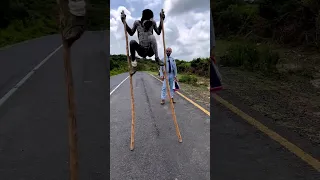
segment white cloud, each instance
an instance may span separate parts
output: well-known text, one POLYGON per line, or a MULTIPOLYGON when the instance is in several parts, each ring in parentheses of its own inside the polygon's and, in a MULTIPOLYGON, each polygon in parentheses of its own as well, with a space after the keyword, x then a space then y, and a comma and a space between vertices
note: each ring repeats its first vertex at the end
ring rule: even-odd
MULTIPOLYGON (((164 0, 163 5, 161 0, 139 0, 139 2, 144 4, 144 8, 149 8, 153 10, 156 19, 159 19, 159 14, 162 8, 164 9, 166 16, 164 27, 165 27, 165 42, 167 47, 171 47, 173 50, 172 56, 177 59, 181 59, 189 61, 198 57, 209 57, 210 45, 210 14, 209 10, 210 4, 209 0, 164 0), (160 9, 157 11, 154 9, 160 9)), ((110 50, 111 54, 126 54, 126 43, 124 33, 124 27, 121 21, 120 16, 121 11, 124 10, 127 17, 127 23, 131 28, 134 21, 141 18, 139 17, 134 17, 132 9, 133 8, 139 13, 144 9, 133 6, 138 0, 127 0, 125 1, 131 4, 126 7, 122 6, 112 9, 111 7, 110 16, 110 50)), ((160 58, 164 57, 162 34, 158 35, 154 33, 157 39, 159 56, 160 58)), ((134 36, 128 36, 129 40, 134 39, 138 41, 136 33, 134 36)), ((156 25, 160 25, 158 21, 156 25)))
POLYGON ((127 3, 131 3, 138 2, 141 0, 126 0, 127 3))
MULTIPOLYGON (((191 11, 209 11, 210 5, 210 0, 164 0, 164 8, 167 13, 171 15, 176 15, 190 12, 191 11)), ((209 16, 208 17, 209 19, 209 16)))

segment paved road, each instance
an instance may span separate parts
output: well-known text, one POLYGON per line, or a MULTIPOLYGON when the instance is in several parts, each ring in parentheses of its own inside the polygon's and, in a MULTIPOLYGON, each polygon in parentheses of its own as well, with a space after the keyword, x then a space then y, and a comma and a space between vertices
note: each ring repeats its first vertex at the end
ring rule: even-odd
MULTIPOLYGON (((183 180, 192 179, 245 180, 320 180, 320 174, 305 162, 271 139, 253 127, 249 125, 242 119, 234 114, 225 107, 212 100, 211 105, 211 158, 211 175, 209 179, 208 170, 208 149, 208 133, 208 117, 202 112, 182 98, 177 97, 176 112, 181 132, 184 142, 179 144, 175 135, 169 105, 162 107, 159 103, 159 98, 161 83, 146 73, 139 73, 134 78, 134 87, 136 102, 136 148, 133 152, 129 151, 131 115, 129 78, 111 95, 110 143, 111 149, 111 179, 179 179, 183 180)), ((127 77, 127 73, 110 78, 110 91, 117 87, 120 82, 127 77)))
POLYGON ((320 180, 320 173, 318 172, 306 163, 283 147, 278 143, 271 139, 236 115, 211 98, 210 106, 211 104, 211 158, 211 179, 232 180, 315 180, 320 180))
MULTIPOLYGON (((62 55, 63 51, 59 50, 38 70, 0 108, 0 180, 67 180, 69 175, 68 168, 68 161, 67 106, 66 91, 62 55)), ((109 117, 108 108, 110 102, 109 97, 109 76, 107 72, 108 46, 109 41, 106 36, 107 32, 87 32, 74 46, 72 50, 72 59, 76 97, 79 134, 80 164, 80 180, 104 180, 109 178, 109 160, 108 123, 109 117)), ((0 98, 50 53, 60 45, 60 38, 57 34, 14 46, 0 51, 0 98)))
MULTIPOLYGON (((171 113, 170 104, 160 105, 160 91, 161 83, 148 74, 139 72, 133 78, 135 98, 136 116, 135 141, 135 147, 134 151, 130 151, 129 147, 130 143, 131 122, 130 85, 129 77, 110 97, 110 112, 111 116, 110 121, 110 176, 111 180, 123 180, 136 179, 142 180, 146 179, 163 180, 206 180, 210 179, 210 124, 209 116, 182 98, 177 96, 175 99, 177 102, 175 106, 177 119, 180 129, 183 142, 179 144, 176 134, 171 113)), ((127 73, 110 78, 110 90, 128 76, 127 73)))
MULTIPOLYGON (((178 143, 169 106, 160 106, 159 101, 161 83, 149 75, 142 73, 137 73, 134 78, 134 89, 136 101, 136 126, 135 151, 129 151, 131 114, 129 83, 129 78, 109 97, 109 93, 123 80, 127 77, 127 73, 109 78, 106 66, 109 52, 106 48, 109 41, 106 36, 109 33, 93 32, 87 32, 73 47, 72 56, 74 79, 75 84, 79 135, 80 163, 80 180, 104 180, 110 178, 116 180, 138 179, 175 180, 209 180, 209 163, 211 163, 211 179, 224 180, 320 180, 320 174, 304 162, 237 116, 215 102, 211 101, 211 131, 209 132, 209 117, 204 113, 182 98, 177 96, 176 113, 183 141, 182 145, 178 143)), ((67 105, 62 56, 60 49, 18 89, 0 108, 0 180, 68 180, 67 105)), ((4 95, 30 71, 60 45, 60 38, 57 34, 7 48, 0 51, 0 98, 4 95)))

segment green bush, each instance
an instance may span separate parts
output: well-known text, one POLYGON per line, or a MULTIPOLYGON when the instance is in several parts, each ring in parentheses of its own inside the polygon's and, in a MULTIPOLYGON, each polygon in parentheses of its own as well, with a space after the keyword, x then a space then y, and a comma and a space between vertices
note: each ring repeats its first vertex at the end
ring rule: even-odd
POLYGON ((242 4, 230 4, 218 13, 215 13, 217 18, 215 23, 217 28, 216 33, 218 33, 220 37, 222 36, 226 36, 244 34, 248 33, 255 19, 257 18, 258 8, 257 6, 242 4), (225 22, 230 22, 228 23, 225 22))
POLYGON ((256 48, 251 44, 242 44, 238 43, 240 44, 235 44, 230 46, 227 50, 224 56, 222 56, 219 63, 225 66, 236 67, 244 66, 250 69, 252 69, 253 68, 255 63, 258 59, 258 52, 256 48))
POLYGON ((210 65, 209 62, 210 62, 209 58, 196 58, 191 61, 190 62, 178 60, 176 60, 177 68, 179 73, 189 74, 193 74, 204 77, 208 77, 210 76, 209 69, 210 65))
MULTIPOLYGON (((119 74, 130 71, 128 69, 127 55, 121 55, 110 55, 110 76, 119 74)), ((137 59, 138 62, 137 71, 158 71, 158 67, 156 63, 150 59, 137 59)))
POLYGON ((179 72, 186 72, 190 73, 191 71, 190 72, 191 63, 190 62, 180 61, 182 62, 178 64, 177 62, 177 68, 179 72))
POLYGON ((277 70, 276 66, 280 58, 279 54, 275 52, 272 51, 269 47, 265 46, 264 46, 260 49, 259 64, 259 70, 270 73, 275 72, 277 70))
POLYGON ((112 76, 127 72, 129 72, 127 70, 123 69, 112 69, 114 70, 110 70, 110 76, 112 76))
MULTIPOLYGON (((59 27, 57 23, 59 10, 56 1, 48 0, 25 0, 21 1, 13 0, 4 0, 1 4, 0 10, 1 14, 0 19, 0 47, 43 36, 58 33, 59 31, 59 27)), ((88 8, 88 30, 96 30, 107 29, 109 25, 109 16, 105 13, 110 11, 109 6, 107 2, 102 0, 90 0, 88 8)))
POLYGON ((145 71, 146 70, 148 66, 144 63, 140 62, 138 66, 136 68, 137 71, 145 71))
POLYGON ((319 0, 254 0, 250 1, 238 0, 215 0, 211 2, 211 10, 215 25, 216 38, 228 39, 233 36, 246 38, 246 40, 269 41, 276 43, 298 46, 303 46, 307 45, 309 47, 319 47, 319 19, 320 5, 319 0))
MULTIPOLYGON (((209 68, 210 66, 209 61, 210 63, 209 58, 196 58, 189 62, 181 60, 176 59, 176 63, 178 71, 178 74, 193 74, 199 76, 205 77, 209 77, 210 76, 210 72, 209 68)), ((127 72, 128 70, 127 59, 126 55, 111 55, 110 58, 110 71, 114 71, 117 75, 120 72, 127 72)), ((150 59, 137 59, 138 62, 137 71, 148 71, 157 72, 159 71, 159 67, 156 63, 156 62, 150 59)), ((197 80, 196 77, 191 76, 193 77, 186 77, 186 82, 196 84, 197 80)))
POLYGON ((222 56, 220 60, 220 64, 231 67, 243 67, 248 70, 252 71, 256 70, 264 72, 275 72, 276 70, 276 66, 279 60, 279 54, 272 51, 269 47, 264 45, 260 46, 248 43, 244 44, 243 42, 242 44, 238 43, 240 44, 235 44, 230 46, 226 52, 225 55, 222 56))
POLYGON ((181 82, 194 85, 197 85, 197 79, 198 81, 197 77, 196 77, 192 75, 182 75, 179 80, 181 82))

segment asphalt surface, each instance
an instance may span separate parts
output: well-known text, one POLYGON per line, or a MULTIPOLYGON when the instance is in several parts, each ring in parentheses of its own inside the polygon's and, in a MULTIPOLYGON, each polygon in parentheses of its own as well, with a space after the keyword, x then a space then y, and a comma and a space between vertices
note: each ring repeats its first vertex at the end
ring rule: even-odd
POLYGON ((267 136, 238 116, 233 113, 211 98, 210 107, 211 105, 211 129, 210 133, 211 137, 211 179, 228 180, 309 180, 320 180, 320 173, 301 159, 267 136))
MULTIPOLYGON (((206 180, 210 179, 229 180, 320 180, 320 174, 309 165, 274 141, 216 102, 212 98, 211 105, 211 119, 203 112, 184 99, 176 95, 176 114, 183 142, 179 143, 176 134, 169 104, 160 105, 160 97, 161 83, 146 73, 137 72, 134 78, 134 86, 136 114, 135 150, 130 152, 131 113, 129 78, 110 95, 109 93, 123 80, 129 75, 126 73, 109 78, 107 70, 109 51, 108 47, 109 41, 107 32, 87 32, 72 48, 72 64, 75 90, 79 140, 79 168, 81 180, 103 180, 107 179, 118 180, 143 179, 158 180, 206 180)), ((66 89, 62 56, 61 48, 23 84, 0 108, 0 180, 69 180, 68 119, 66 89)), ((37 39, 0 50, 0 99, 11 89, 49 54, 62 44, 59 34, 37 39)))
MULTIPOLYGON (((62 56, 62 49, 60 49, 21 86, 0 108, 0 180, 69 180, 69 166, 68 133, 67 96, 64 74, 64 66, 62 56)), ((107 32, 87 32, 73 45, 71 55, 75 90, 79 140, 79 168, 81 180, 104 180, 109 178, 109 122, 109 74, 107 70, 107 65, 109 52, 107 32)), ((6 93, 30 71, 49 54, 61 45, 60 35, 52 35, 0 50, 0 98, 6 93)))
MULTIPOLYGON (((176 115, 183 142, 179 143, 176 134, 175 127, 173 121, 169 102, 162 106, 160 104, 161 82, 146 73, 137 72, 133 78, 136 114, 135 133, 135 150, 130 152, 131 116, 130 81, 129 77, 110 97, 110 169, 110 180, 117 180, 143 179, 166 180, 210 180, 210 117, 190 103, 177 95, 175 97, 176 105, 175 103, 176 115)), ((126 73, 110 78, 110 91, 124 79, 129 75, 126 73)))
MULTIPOLYGON (((161 83, 146 73, 138 73, 134 78, 134 88, 136 103, 136 113, 135 149, 132 153, 129 149, 130 141, 131 110, 129 78, 110 96, 111 110, 110 129, 111 167, 110 174, 112 179, 174 179, 183 180, 194 179, 245 180, 320 180, 320 174, 315 169, 273 140, 252 126, 223 106, 212 99, 211 103, 210 146, 208 148, 208 117, 202 112, 182 98, 177 96, 176 112, 183 140, 182 144, 178 143, 173 124, 169 104, 163 106, 159 105, 161 83), (208 163, 210 163, 211 174, 208 173, 208 163), (211 159, 211 163, 208 154, 209 148, 211 159)), ((125 73, 110 78, 110 92, 129 75, 125 73)))

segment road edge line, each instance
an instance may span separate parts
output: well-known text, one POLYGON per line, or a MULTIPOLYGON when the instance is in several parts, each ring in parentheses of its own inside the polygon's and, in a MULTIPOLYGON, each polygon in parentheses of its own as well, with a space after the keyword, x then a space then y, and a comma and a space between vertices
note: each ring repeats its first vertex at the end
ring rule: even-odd
POLYGON ((128 76, 123 80, 110 92, 110 97, 115 91, 116 90, 131 76, 128 76))
POLYGON ((243 119, 248 123, 256 128, 268 136, 273 140, 277 142, 301 159, 314 168, 319 172, 320 172, 320 162, 309 154, 304 151, 296 145, 292 143, 285 138, 280 135, 263 124, 261 122, 250 116, 233 105, 216 94, 213 95, 213 96, 215 100, 216 100, 221 104, 243 119))
POLYGON ((58 48, 57 48, 47 56, 36 66, 21 79, 15 86, 8 91, 5 95, 0 98, 0 108, 16 91, 16 90, 20 88, 35 72, 37 70, 53 56, 62 46, 61 44, 58 48))
MULTIPOLYGON (((206 109, 202 107, 198 104, 187 97, 181 93, 179 92, 174 92, 176 93, 189 102, 195 106, 206 114, 210 117, 210 112, 206 110, 206 109)), ((161 82, 161 80, 160 80, 156 77, 153 75, 149 73, 146 74, 148 74, 157 80, 161 82)))
MULTIPOLYGON (((320 162, 309 154, 304 151, 296 145, 292 143, 285 138, 280 135, 263 124, 261 122, 250 116, 221 97, 214 93, 213 98, 216 100, 221 104, 243 119, 248 123, 256 128, 273 140, 279 143, 280 144, 292 153, 311 166, 320 173, 320 162)), ((153 75, 149 73, 148 74, 150 75, 161 82, 158 78, 153 75)), ((187 100, 193 104, 191 100, 185 99, 187 100)), ((182 94, 178 92, 178 93, 181 97, 182 94)), ((198 104, 197 108, 201 107, 198 104)))

